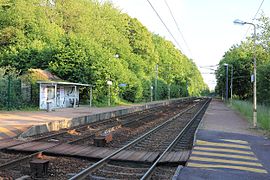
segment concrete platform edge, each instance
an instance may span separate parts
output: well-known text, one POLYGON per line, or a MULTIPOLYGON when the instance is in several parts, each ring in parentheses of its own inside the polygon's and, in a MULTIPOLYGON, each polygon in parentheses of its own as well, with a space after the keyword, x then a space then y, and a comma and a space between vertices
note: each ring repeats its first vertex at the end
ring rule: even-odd
POLYGON ((33 126, 26 131, 20 134, 18 138, 26 138, 26 137, 35 135, 48 132, 55 131, 66 128, 69 128, 77 126, 86 124, 88 123, 106 119, 123 115, 134 112, 152 108, 163 105, 167 105, 172 103, 174 102, 187 100, 194 99, 194 97, 190 97, 186 98, 176 99, 171 100, 167 100, 162 102, 154 103, 150 103, 138 106, 114 111, 95 114, 68 119, 57 121, 55 121, 39 125, 37 125, 33 126))

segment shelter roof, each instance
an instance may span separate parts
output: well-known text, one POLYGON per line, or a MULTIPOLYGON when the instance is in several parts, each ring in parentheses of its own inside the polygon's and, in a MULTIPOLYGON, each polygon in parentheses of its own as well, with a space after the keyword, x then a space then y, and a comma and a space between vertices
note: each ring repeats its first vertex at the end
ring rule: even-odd
POLYGON ((80 86, 84 86, 90 87, 94 86, 89 84, 75 83, 71 82, 57 81, 37 81, 38 84, 43 84, 58 85, 69 85, 80 86))

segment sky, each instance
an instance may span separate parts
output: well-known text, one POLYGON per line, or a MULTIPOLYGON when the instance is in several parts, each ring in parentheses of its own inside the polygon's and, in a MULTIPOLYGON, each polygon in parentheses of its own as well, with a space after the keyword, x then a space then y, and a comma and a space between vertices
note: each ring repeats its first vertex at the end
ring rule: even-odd
POLYGON ((114 5, 118 9, 134 18, 136 18, 150 31, 158 34, 168 40, 172 41, 178 49, 182 51, 186 56, 194 61, 200 70, 205 81, 211 90, 213 90, 216 84, 214 73, 215 65, 217 65, 226 51, 234 44, 238 44, 253 32, 253 28, 248 25, 243 26, 233 24, 234 19, 239 19, 244 21, 257 23, 253 19, 263 1, 263 3, 256 18, 258 18, 263 11, 266 16, 270 16, 270 0, 166 0, 166 1, 172 12, 180 30, 179 32, 176 25, 164 0, 149 0, 160 16, 177 41, 179 43, 176 43, 151 7, 147 0, 110 0, 114 5), (181 32, 184 38, 184 40, 180 33, 181 32))

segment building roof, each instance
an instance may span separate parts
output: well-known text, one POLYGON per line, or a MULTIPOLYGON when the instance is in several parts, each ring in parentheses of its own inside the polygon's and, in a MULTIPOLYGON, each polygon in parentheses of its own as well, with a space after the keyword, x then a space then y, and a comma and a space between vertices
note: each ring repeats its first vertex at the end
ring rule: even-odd
POLYGON ((34 76, 35 76, 37 80, 41 80, 56 81, 63 81, 62 79, 48 71, 49 70, 35 69, 29 69, 29 73, 30 73, 34 76))
POLYGON ((71 82, 57 81, 37 81, 38 84, 43 84, 58 85, 67 85, 82 86, 92 87, 94 86, 89 84, 75 83, 71 82))

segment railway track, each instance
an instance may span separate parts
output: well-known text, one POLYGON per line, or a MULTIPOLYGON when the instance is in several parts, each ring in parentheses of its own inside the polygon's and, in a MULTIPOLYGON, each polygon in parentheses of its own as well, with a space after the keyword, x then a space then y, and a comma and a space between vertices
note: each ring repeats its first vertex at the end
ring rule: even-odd
POLYGON ((190 133, 194 133, 194 127, 198 126, 199 123, 210 101, 209 99, 198 103, 194 106, 176 115, 158 126, 119 149, 92 165, 82 171, 71 178, 69 180, 90 179, 147 179, 151 177, 155 179, 167 179, 171 178, 176 169, 169 166, 161 167, 163 166, 157 167, 157 165, 161 163, 166 163, 172 156, 176 158, 184 154, 188 154, 184 151, 182 151, 182 144, 181 140, 185 140, 184 135, 187 135, 193 137, 195 135, 188 135, 190 133), (119 161, 113 161, 112 158, 118 155, 122 152, 125 151, 127 152, 121 154, 129 153, 126 150, 147 151, 155 152, 156 151, 160 153, 155 160, 149 164, 141 163, 134 163, 119 161))
MULTIPOLYGON (((138 124, 138 122, 143 121, 151 120, 155 119, 158 114, 156 113, 161 113, 165 111, 167 111, 172 108, 173 109, 179 108, 178 104, 171 106, 170 105, 153 108, 142 111, 136 112, 104 120, 95 122, 78 127, 69 130, 65 130, 58 133, 55 133, 33 139, 32 141, 43 141, 52 142, 52 141, 60 143, 72 143, 79 142, 85 138, 87 139, 90 135, 91 136, 97 132, 104 131, 107 129, 116 127, 121 125, 122 126, 132 126, 132 124, 138 124)), ((186 105, 185 103, 182 105, 183 109, 186 105)))
MULTIPOLYGON (((160 107, 141 112, 134 113, 127 115, 110 119, 100 122, 98 122, 83 126, 77 128, 72 131, 77 133, 70 133, 70 130, 63 131, 59 133, 50 134, 45 136, 37 137, 29 142, 51 142, 53 139, 53 142, 57 142, 56 144, 48 148, 45 148, 40 151, 34 152, 35 153, 25 155, 23 153, 18 156, 18 153, 13 153, 17 155, 12 158, 4 158, 10 162, 3 164, 1 162, 0 169, 0 178, 3 172, 9 174, 6 170, 15 167, 16 172, 19 171, 16 167, 20 164, 28 164, 31 159, 49 149, 53 148, 62 144, 65 142, 72 144, 85 144, 84 140, 94 136, 96 132, 105 130, 109 128, 121 125, 126 128, 138 128, 141 124, 145 125, 150 122, 163 116, 169 116, 170 113, 173 114, 172 112, 178 112, 190 106, 191 102, 184 102, 186 103, 179 104, 173 105, 175 106, 160 107), (77 137, 73 138, 72 136, 77 137), (87 131, 86 133, 83 131, 87 131)), ((79 164, 76 158, 72 159, 71 157, 67 161, 73 164, 79 164)), ((29 174, 25 169, 29 171, 29 167, 27 166, 22 171, 29 174)), ((47 156, 42 156, 46 159, 54 159, 53 157, 47 156)), ((6 154, 0 154, 0 159, 6 155, 6 154)), ((57 160, 66 159, 66 157, 63 157, 57 160)), ((93 162, 89 160, 88 164, 93 162)), ((12 153, 7 154, 11 156, 12 156, 12 153)), ((5 153, 5 150, 0 152, 5 153)), ((140 131, 136 134, 141 133, 140 131)), ((56 159, 55 164, 57 164, 56 159)), ((158 122, 161 123, 162 121, 158 122)), ((84 165, 81 166, 84 167, 84 165)))

